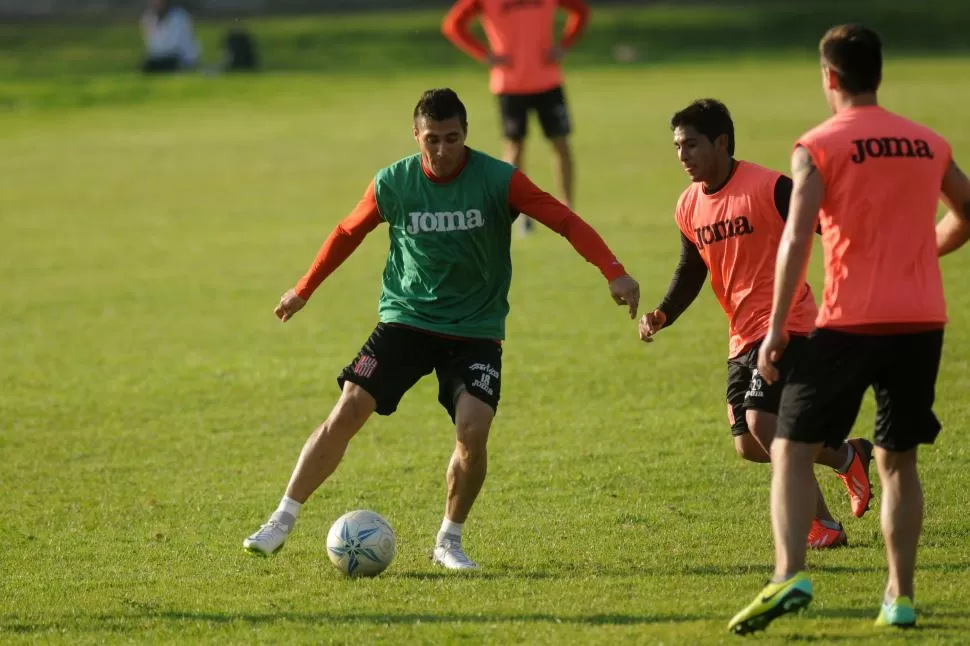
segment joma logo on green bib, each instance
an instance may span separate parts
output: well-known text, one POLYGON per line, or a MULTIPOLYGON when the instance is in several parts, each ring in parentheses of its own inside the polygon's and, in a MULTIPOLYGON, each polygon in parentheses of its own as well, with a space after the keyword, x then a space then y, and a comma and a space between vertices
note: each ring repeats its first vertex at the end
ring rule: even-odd
POLYGON ((410 221, 406 228, 407 233, 412 234, 431 232, 464 231, 484 226, 484 219, 480 210, 474 209, 463 211, 415 212, 409 212, 410 221))

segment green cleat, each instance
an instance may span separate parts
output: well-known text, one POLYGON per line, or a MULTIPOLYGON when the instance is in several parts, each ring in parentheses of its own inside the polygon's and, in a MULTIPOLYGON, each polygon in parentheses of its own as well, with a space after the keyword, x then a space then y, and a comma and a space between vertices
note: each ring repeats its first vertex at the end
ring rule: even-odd
POLYGON ((883 603, 881 609, 880 613, 875 623, 876 627, 887 627, 910 628, 914 627, 916 623, 916 615, 912 601, 909 597, 903 596, 898 597, 890 604, 883 603))
POLYGON ((780 583, 769 583, 758 595, 752 603, 732 618, 728 625, 728 631, 738 635, 745 635, 760 630, 764 630, 770 622, 784 614, 795 612, 804 608, 811 602, 813 594, 813 585, 805 572, 800 572, 780 583))

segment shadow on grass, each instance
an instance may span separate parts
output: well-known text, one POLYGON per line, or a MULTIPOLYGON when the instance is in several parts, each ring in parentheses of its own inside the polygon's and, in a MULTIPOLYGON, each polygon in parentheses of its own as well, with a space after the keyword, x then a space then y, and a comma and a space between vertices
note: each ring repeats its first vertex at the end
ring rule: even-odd
MULTIPOLYGON (((331 625, 372 625, 376 626, 465 624, 478 625, 501 624, 549 624, 575 626, 628 626, 676 624, 725 620, 721 614, 687 613, 645 613, 641 614, 607 613, 572 615, 559 615, 547 613, 447 613, 407 612, 403 613, 235 612, 169 610, 56 618, 46 621, 32 621, 9 615, 0 620, 0 633, 34 634, 53 631, 112 632, 118 633, 143 632, 150 629, 146 622, 178 624, 245 624, 253 626, 282 624, 331 625)), ((950 632, 960 630, 957 626, 943 624, 939 620, 964 621, 970 617, 968 612, 934 612, 929 608, 922 612, 919 625, 907 633, 912 635, 924 632, 950 632)), ((872 622, 874 618, 874 609, 827 608, 809 611, 807 616, 827 619, 872 622)), ((828 643, 852 641, 857 637, 827 633, 812 635, 788 635, 787 641, 828 643)))
MULTIPOLYGON (((915 627, 903 630, 903 634, 913 636, 923 632, 944 632, 965 631, 962 627, 946 624, 939 620, 962 621, 970 620, 970 612, 949 612, 935 613, 930 609, 918 608, 918 622, 915 627)), ((811 611, 811 615, 826 619, 856 620, 874 623, 879 609, 874 606, 870 608, 863 609, 853 608, 827 608, 811 611)))
MULTIPOLYGON (((388 613, 372 612, 329 613, 325 612, 233 612, 165 610, 141 607, 136 612, 55 617, 45 620, 29 620, 16 615, 0 617, 0 633, 32 634, 55 631, 102 632, 143 632, 151 628, 145 622, 178 624, 189 623, 269 625, 279 624, 336 625, 360 624, 371 625, 511 624, 515 623, 584 626, 627 626, 676 624, 725 620, 721 613, 601 613, 576 615, 543 613, 472 613, 450 612, 439 613, 419 612, 388 613)), ((920 609, 920 623, 909 635, 925 631, 950 632, 963 629, 943 622, 964 622, 970 619, 970 611, 956 610, 936 611, 931 606, 920 609)), ((872 622, 875 617, 875 608, 826 608, 810 608, 805 616, 812 618, 872 622)), ((789 635, 788 641, 828 643, 850 641, 856 637, 827 633, 812 635, 789 635)))
MULTIPOLYGON (((389 573, 382 575, 382 578, 424 581, 453 580, 459 578, 473 580, 546 580, 564 578, 559 574, 548 572, 533 571, 477 572, 459 573, 439 571, 410 571, 412 572, 389 573)), ((628 574, 635 574, 635 572, 628 572, 628 574)))
MULTIPOLYGON (((437 570, 392 572, 384 573, 381 578, 423 581, 457 580, 478 581, 519 580, 523 581, 568 580, 578 578, 620 578, 649 576, 660 577, 733 577, 749 575, 758 575, 768 579, 772 568, 770 562, 748 564, 679 566, 663 567, 639 567, 635 565, 611 568, 587 565, 582 567, 558 563, 549 571, 519 569, 512 566, 494 566, 490 569, 458 573, 437 570)), ((816 565, 811 567, 811 572, 842 575, 865 574, 882 574, 887 571, 884 565, 853 566, 849 565, 816 565)), ((918 568, 922 571, 944 572, 950 574, 961 574, 970 572, 970 563, 964 564, 921 564, 918 568)))
MULTIPOLYGON (((740 564, 723 566, 715 565, 706 565, 690 566, 662 572, 669 575, 678 574, 686 576, 736 576, 752 574, 764 574, 766 578, 770 573, 772 565, 768 562, 759 564, 740 564)), ((849 565, 827 565, 821 564, 810 566, 810 572, 815 572, 841 574, 857 574, 886 573, 886 565, 853 566, 849 565)), ((970 572, 970 563, 964 564, 920 564, 917 570, 926 571, 944 572, 951 574, 957 574, 970 572)), ((657 574, 662 573, 654 571, 648 573, 657 574)), ((646 572, 640 570, 632 574, 646 572)))
POLYGON ((6 616, 0 623, 0 634, 6 631, 23 634, 43 632, 59 629, 93 631, 129 632, 136 628, 132 623, 137 623, 137 630, 145 630, 144 621, 226 624, 242 623, 254 625, 263 625, 283 623, 310 624, 426 625, 449 624, 492 624, 527 623, 597 626, 611 626, 682 623, 722 619, 718 616, 690 613, 674 613, 559 615, 544 613, 522 613, 504 614, 482 613, 356 613, 278 612, 256 613, 165 611, 132 614, 76 616, 67 619, 53 619, 49 621, 32 621, 6 616))

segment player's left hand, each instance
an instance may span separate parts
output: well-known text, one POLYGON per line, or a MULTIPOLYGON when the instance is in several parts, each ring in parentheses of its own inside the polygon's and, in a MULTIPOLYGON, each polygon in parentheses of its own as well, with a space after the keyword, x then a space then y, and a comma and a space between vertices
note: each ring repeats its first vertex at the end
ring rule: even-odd
POLYGON ((615 279, 609 283, 610 292, 613 299, 618 305, 627 305, 629 310, 630 318, 635 320, 638 309, 640 294, 639 284, 630 275, 624 275, 615 279))
POLYGON ((304 307, 307 301, 296 294, 295 289, 288 289, 281 297, 279 303, 274 310, 274 314, 283 322, 288 321, 297 312, 304 307))
POLYGON ((780 360, 789 342, 789 336, 787 332, 778 332, 774 330, 770 330, 761 345, 758 354, 758 372, 767 383, 772 384, 779 380, 780 376, 775 364, 780 360))
POLYGON ((546 58, 547 62, 553 64, 561 62, 565 58, 566 51, 562 46, 556 45, 550 49, 547 53, 546 58))

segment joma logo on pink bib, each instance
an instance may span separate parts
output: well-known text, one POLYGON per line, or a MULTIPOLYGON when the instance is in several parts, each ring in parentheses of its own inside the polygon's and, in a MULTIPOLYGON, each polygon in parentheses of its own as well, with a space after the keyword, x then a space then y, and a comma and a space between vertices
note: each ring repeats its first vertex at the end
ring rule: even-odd
POLYGON ((463 211, 415 212, 409 212, 410 221, 406 227, 406 231, 410 234, 429 232, 463 231, 478 228, 484 226, 484 218, 480 210, 474 209, 463 211))

